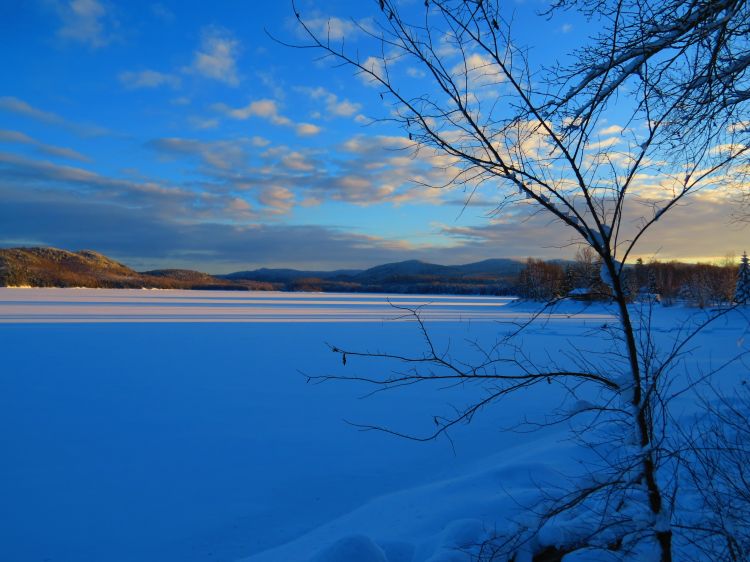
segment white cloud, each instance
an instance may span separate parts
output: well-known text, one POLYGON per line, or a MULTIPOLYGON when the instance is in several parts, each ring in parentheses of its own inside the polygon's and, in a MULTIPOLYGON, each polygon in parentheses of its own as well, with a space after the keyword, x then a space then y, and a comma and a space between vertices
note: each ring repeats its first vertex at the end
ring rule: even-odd
POLYGON ((240 81, 237 66, 237 61, 241 47, 240 43, 228 30, 214 26, 210 26, 203 29, 201 36, 201 45, 195 53, 193 64, 186 70, 204 77, 222 82, 231 86, 237 86, 240 81))
POLYGON ((313 124, 307 123, 301 123, 295 126, 296 131, 297 135, 302 136, 313 136, 318 134, 321 132, 321 128, 313 124))
POLYGON ((616 135, 621 134, 623 130, 622 126, 615 125, 611 125, 599 131, 599 135, 603 136, 616 135))
POLYGON ((361 107, 362 105, 345 99, 340 101, 335 101, 335 103, 329 105, 329 111, 333 114, 339 116, 344 116, 346 117, 354 115, 361 107))
POLYGON ((385 79, 386 74, 385 70, 386 70, 385 64, 382 58, 371 56, 370 55, 362 64, 363 69, 358 75, 365 85, 377 87, 381 84, 376 78, 385 79))
POLYGON ((69 0, 68 2, 58 3, 58 13, 62 24, 58 31, 58 36, 64 39, 86 44, 93 48, 99 48, 108 44, 113 38, 110 28, 116 25, 116 21, 110 16, 102 3, 97 0, 69 0))
POLYGON ((314 34, 322 39, 339 40, 346 38, 350 39, 361 31, 360 27, 350 20, 346 20, 336 17, 318 17, 309 20, 305 19, 304 23, 314 34))
POLYGON ((446 32, 440 38, 436 51, 436 55, 442 59, 446 59, 452 57, 459 57, 463 52, 457 47, 458 41, 453 34, 446 32))
POLYGON ((503 80, 503 76, 498 66, 490 59, 479 54, 475 53, 468 56, 451 69, 452 74, 467 78, 469 82, 468 91, 474 92, 477 98, 482 97, 485 92, 481 89, 490 86, 494 86, 503 80))
POLYGON ((562 33, 568 33, 572 31, 573 29, 573 25, 569 23, 566 23, 562 25, 560 29, 562 33))
POLYGON ((310 161, 301 153, 297 151, 289 153, 282 157, 281 164, 287 169, 295 171, 312 171, 315 169, 315 165, 310 161))
POLYGON ((260 150, 263 139, 244 137, 212 141, 178 138, 164 138, 151 141, 147 144, 164 158, 191 160, 197 164, 195 170, 203 179, 200 184, 215 193, 242 194, 244 199, 257 202, 254 208, 273 207, 278 212, 285 212, 294 205, 312 206, 325 201, 340 201, 358 205, 422 203, 439 204, 447 194, 446 190, 427 189, 418 184, 443 185, 457 172, 448 161, 438 159, 424 150, 417 154, 413 152, 414 144, 403 137, 370 136, 358 135, 340 145, 295 150, 286 145, 272 145, 260 150))
POLYGON ((268 98, 254 101, 243 107, 233 109, 223 104, 216 104, 214 108, 226 114, 228 117, 239 120, 246 120, 252 117, 259 117, 267 120, 277 125, 288 126, 292 125, 292 121, 288 118, 280 114, 277 102, 268 98))
POLYGON ((177 89, 180 85, 180 78, 174 75, 151 70, 143 70, 141 71, 127 71, 121 72, 118 76, 119 80, 129 89, 157 88, 161 86, 169 86, 177 89))
POLYGON ((338 96, 328 91, 322 87, 316 88, 306 88, 302 90, 306 92, 315 100, 322 99, 325 103, 325 108, 327 116, 349 117, 357 113, 361 107, 361 104, 353 102, 347 99, 339 100, 338 96))
POLYGON ((246 120, 252 117, 259 117, 279 126, 294 127, 298 136, 310 136, 318 134, 321 130, 319 126, 308 123, 295 123, 289 118, 281 114, 279 108, 278 103, 274 100, 266 98, 254 101, 243 107, 237 108, 233 108, 229 107, 224 104, 215 104, 214 109, 223 113, 230 118, 240 120, 246 120))

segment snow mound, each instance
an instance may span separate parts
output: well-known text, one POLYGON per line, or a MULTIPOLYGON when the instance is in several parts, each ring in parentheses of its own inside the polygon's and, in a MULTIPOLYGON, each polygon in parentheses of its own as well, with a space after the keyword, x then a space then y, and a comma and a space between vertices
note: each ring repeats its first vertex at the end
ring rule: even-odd
POLYGON ((525 532, 521 512, 526 508, 539 504, 541 489, 562 486, 565 481, 561 470, 581 452, 569 443, 561 442, 557 433, 551 432, 546 436, 525 442, 521 445, 487 457, 476 464, 472 472, 374 498, 357 509, 290 542, 246 558, 242 562, 275 562, 282 560, 301 562, 469 562, 475 559, 480 545, 491 539, 499 530, 525 532))
POLYGON ((359 562, 390 562, 382 548, 381 548, 369 538, 363 535, 354 535, 343 538, 324 550, 312 559, 312 562, 350 562, 356 560, 359 562))
POLYGON ((466 562, 472 559, 469 552, 488 538, 483 522, 478 519, 459 519, 447 524, 441 534, 440 539, 440 545, 432 556, 428 558, 426 562, 466 562))
POLYGON ((562 562, 621 562, 623 558, 614 553, 601 549, 585 548, 563 556, 562 562))

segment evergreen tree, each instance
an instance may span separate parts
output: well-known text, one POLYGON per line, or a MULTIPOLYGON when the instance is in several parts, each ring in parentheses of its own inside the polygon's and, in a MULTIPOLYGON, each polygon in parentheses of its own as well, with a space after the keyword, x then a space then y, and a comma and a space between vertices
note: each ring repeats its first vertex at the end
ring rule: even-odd
POLYGON ((746 252, 744 252, 742 257, 737 279, 734 297, 734 302, 744 304, 750 303, 750 269, 749 260, 746 252))
POLYGON ((649 294, 653 296, 659 294, 659 290, 656 273, 655 269, 653 267, 649 269, 648 280, 648 290, 649 294))
POLYGON ((572 266, 569 263, 565 268, 565 273, 563 279, 561 288, 561 292, 563 296, 567 296, 572 290, 576 288, 575 272, 572 266))

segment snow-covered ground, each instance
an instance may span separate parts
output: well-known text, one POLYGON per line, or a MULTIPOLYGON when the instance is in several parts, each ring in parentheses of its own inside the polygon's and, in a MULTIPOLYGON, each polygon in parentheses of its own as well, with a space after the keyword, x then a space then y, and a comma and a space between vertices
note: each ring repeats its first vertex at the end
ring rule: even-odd
MULTIPOLYGON (((379 562, 460 561, 460 546, 482 539, 527 500, 533 501, 541 485, 554 485, 579 454, 560 426, 529 434, 508 429, 524 416, 534 417, 560 403, 559 390, 545 384, 484 411, 469 425, 456 428, 448 439, 422 443, 359 430, 343 421, 379 424, 414 433, 430 432, 433 418, 480 395, 481 389, 408 387, 363 398, 370 388, 349 382, 307 384, 305 374, 375 374, 384 364, 350 357, 346 366, 325 346, 410 353, 425 348, 416 323, 399 320, 403 313, 388 305, 421 306, 436 344, 467 360, 477 358, 469 342, 488 344, 534 314, 537 305, 498 298, 310 294, 52 289, 0 289, 0 451, 0 561, 223 561, 247 559, 253 562, 379 562)), ((567 303, 523 333, 522 344, 540 360, 571 344, 595 351, 601 327, 615 321, 606 307, 567 303)), ((711 326, 693 345, 692 361, 715 366, 748 347, 746 317, 735 313, 711 326)), ((656 310, 654 332, 667 343, 675 326, 700 311, 677 307, 656 310)), ((688 412, 692 402, 685 396, 682 404, 688 412)))

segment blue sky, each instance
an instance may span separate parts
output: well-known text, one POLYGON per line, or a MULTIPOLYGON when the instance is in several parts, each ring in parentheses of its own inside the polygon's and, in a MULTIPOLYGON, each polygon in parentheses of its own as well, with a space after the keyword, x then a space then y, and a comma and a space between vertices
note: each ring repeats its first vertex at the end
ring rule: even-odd
MULTIPOLYGON (((405 133, 389 123, 372 123, 372 118, 387 116, 391 108, 362 78, 319 58, 320 53, 281 46, 264 31, 290 42, 301 41, 289 2, 55 0, 4 1, 0 5, 2 55, 0 103, 0 246, 48 245, 72 249, 93 248, 138 268, 189 267, 218 273, 261 266, 311 268, 363 267, 412 257, 442 263, 460 263, 495 257, 560 257, 576 249, 560 249, 561 229, 541 219, 521 221, 517 210, 489 221, 494 192, 490 185, 465 209, 466 194, 458 190, 429 190, 414 184, 414 178, 436 184, 445 178, 423 158, 411 158, 405 133)), ((729 206, 720 203, 676 213, 644 248, 645 256, 692 258, 742 252, 746 232, 728 224, 729 206)), ((537 15, 544 2, 507 2, 519 42, 531 45, 534 59, 548 62, 586 37, 586 22, 567 12, 550 19, 537 15)), ((368 44, 353 24, 378 15, 377 2, 299 1, 298 8, 310 25, 365 49, 368 44)), ((422 81, 419 69, 406 64, 398 68, 405 80, 422 81)))

